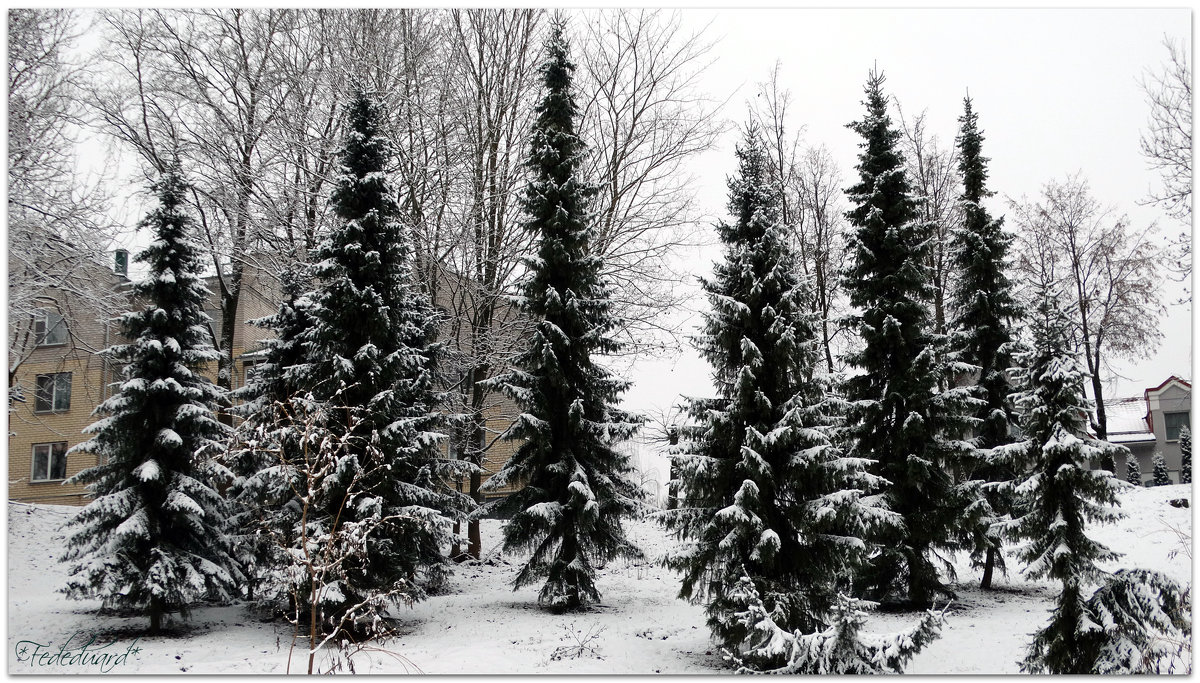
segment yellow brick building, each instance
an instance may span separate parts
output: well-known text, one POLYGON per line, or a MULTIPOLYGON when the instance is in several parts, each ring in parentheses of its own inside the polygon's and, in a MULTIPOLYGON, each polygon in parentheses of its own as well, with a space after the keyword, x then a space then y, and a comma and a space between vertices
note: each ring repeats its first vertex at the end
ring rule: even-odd
MULTIPOLYGON (((117 322, 101 312, 87 310, 67 292, 48 292, 45 313, 33 320, 9 320, 9 346, 24 348, 9 381, 21 400, 10 401, 8 477, 9 499, 20 502, 80 505, 88 499, 84 486, 63 484, 68 478, 98 463, 95 454, 67 452, 90 437, 81 431, 97 419, 93 410, 113 393, 119 374, 100 352, 111 345, 123 342, 117 322)), ((260 361, 261 342, 272 333, 247 322, 276 313, 279 297, 279 282, 264 270, 248 266, 243 278, 234 341, 232 387, 243 387, 255 363, 260 361)), ((497 395, 486 407, 488 439, 491 443, 484 465, 484 481, 508 460, 516 444, 496 437, 504 433, 518 412, 509 400, 497 395)), ((110 289, 128 304, 129 281, 125 277, 97 264, 94 281, 110 289)), ((215 280, 209 279, 211 297, 206 307, 215 337, 221 337, 220 309, 215 280)), ((501 495, 514 489, 510 487, 488 495, 501 495)), ((460 491, 470 489, 466 481, 460 483, 460 491)), ((208 374, 215 379, 215 363, 208 374)))

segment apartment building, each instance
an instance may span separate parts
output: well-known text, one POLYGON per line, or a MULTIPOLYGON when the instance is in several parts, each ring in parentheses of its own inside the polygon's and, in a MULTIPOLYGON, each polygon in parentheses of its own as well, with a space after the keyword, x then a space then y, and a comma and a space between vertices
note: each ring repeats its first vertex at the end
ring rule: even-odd
MULTIPOLYGON (((10 376, 8 499, 21 502, 79 505, 89 500, 84 486, 64 484, 72 475, 97 464, 97 455, 67 452, 90 437, 82 431, 96 420, 94 409, 114 392, 119 373, 100 351, 123 341, 113 311, 88 310, 90 304, 64 291, 46 292, 46 304, 28 321, 9 320, 10 349, 21 348, 10 376)), ((262 341, 270 337, 271 332, 249 322, 275 313, 279 300, 279 281, 268 271, 249 264, 244 275, 233 342, 233 388, 244 386, 262 357, 262 341)), ((486 449, 483 480, 501 468, 517 445, 501 438, 518 414, 515 406, 505 396, 491 395, 484 409, 486 449)), ((119 310, 128 310, 130 282, 127 276, 128 254, 118 250, 111 265, 90 264, 92 281, 101 289, 110 291, 121 305, 119 310)), ((208 279, 211 296, 206 307, 214 340, 221 337, 220 303, 215 278, 208 279)), ((449 324, 443 331, 443 336, 464 333, 449 324)), ((470 490, 467 480, 456 484, 463 492, 470 490)), ((455 287, 442 287, 448 299, 455 287)), ((512 487, 490 494, 505 495, 512 487)), ((209 373, 214 379, 217 371, 214 364, 209 373)), ((447 439, 446 454, 453 458, 447 439)))

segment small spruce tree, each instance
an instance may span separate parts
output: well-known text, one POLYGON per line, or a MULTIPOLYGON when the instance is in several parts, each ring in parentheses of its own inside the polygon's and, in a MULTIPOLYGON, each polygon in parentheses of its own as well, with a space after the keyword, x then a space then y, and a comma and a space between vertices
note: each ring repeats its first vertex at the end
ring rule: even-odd
POLYGON ((892 634, 869 634, 861 632, 869 610, 876 609, 879 604, 839 595, 831 613, 829 627, 810 633, 789 632, 779 627, 757 593, 749 577, 744 577, 734 590, 748 608, 737 615, 761 644, 751 658, 728 654, 727 658, 736 664, 738 673, 824 675, 900 674, 909 661, 928 644, 940 637, 946 610, 938 612, 929 609, 914 626, 892 634), (767 667, 764 662, 775 662, 767 667))
POLYGON ((1189 484, 1192 482, 1192 454, 1190 430, 1187 426, 1181 428, 1179 438, 1181 458, 1180 483, 1189 484))
POLYGON ((222 449, 229 430, 217 420, 215 411, 225 400, 220 390, 202 372, 218 355, 211 345, 204 308, 209 293, 201 277, 201 253, 192 236, 193 224, 183 209, 187 188, 177 165, 166 170, 154 187, 159 204, 140 224, 154 233, 151 244, 136 259, 148 266, 148 277, 133 286, 133 298, 142 307, 121 317, 122 335, 131 342, 109 348, 106 353, 113 362, 124 365, 119 390, 95 409, 105 416, 85 430, 93 437, 71 451, 97 454, 103 463, 78 473, 68 483, 84 483, 94 499, 68 522, 69 536, 63 561, 71 563, 64 593, 73 598, 99 597, 106 606, 146 610, 152 634, 159 632, 166 614, 175 611, 186 617, 189 604, 204 598, 228 598, 240 576, 226 534, 227 506, 212 485, 216 470, 212 457, 222 449))
POLYGON ((1078 659, 1090 674, 1138 674, 1191 673, 1191 629, 1190 588, 1159 572, 1141 569, 1119 569, 1085 603, 1089 621, 1103 627, 1089 629, 1081 639, 1078 659))
POLYGON ((932 292, 928 262, 932 227, 920 220, 898 147, 899 135, 888 114, 883 75, 872 71, 866 87, 866 116, 849 126, 863 137, 858 165, 859 181, 846 192, 854 208, 846 214, 854 229, 850 242, 852 264, 845 281, 851 305, 859 311, 846 320, 863 341, 860 349, 847 356, 850 364, 861 371, 847 378, 843 388, 850 405, 844 430, 848 456, 875 461, 869 471, 886 482, 878 493, 884 506, 901 516, 903 524, 885 527, 871 538, 879 549, 856 584, 871 599, 904 601, 929 606, 936 596, 951 594, 940 578, 934 559, 955 549, 954 529, 965 508, 947 468, 966 445, 947 440, 952 435, 963 435, 967 427, 954 400, 970 390, 959 388, 939 393, 939 378, 945 373, 929 330, 932 292))
POLYGON ((1167 466, 1162 452, 1156 452, 1153 457, 1153 486, 1165 486, 1171 484, 1167 466))
POLYGON ((1083 638, 1097 626, 1089 621, 1083 586, 1104 580, 1107 575, 1097 564, 1120 556, 1086 535, 1088 522, 1109 522, 1119 518, 1117 493, 1123 485, 1106 470, 1088 468, 1128 450, 1088 436, 1086 419, 1090 406, 1083 393, 1086 377, 1067 338, 1068 324, 1049 289, 1044 287, 1031 327, 1031 346, 1017 355, 1020 371, 1017 404, 1022 411, 1021 428, 1026 440, 997 449, 999 456, 1008 457, 1015 470, 1030 473, 1021 482, 1012 482, 1009 487, 1018 497, 1019 515, 1009 523, 1012 535, 1029 542, 1019 552, 1028 576, 1035 579, 1050 578, 1063 584, 1049 623, 1035 634, 1022 667, 1025 671, 1061 674, 1093 673, 1082 649, 1083 638))
POLYGON ((1139 458, 1135 455, 1131 453, 1126 456, 1127 469, 1126 467, 1126 481, 1136 486, 1143 486, 1143 479, 1140 466, 1139 458))
POLYGON ((712 310, 706 314, 697 346, 713 367, 718 398, 690 401, 692 421, 682 453, 677 459, 684 504, 662 518, 688 546, 666 562, 684 575, 680 597, 705 602, 711 632, 737 657, 756 666, 771 668, 785 663, 739 615, 748 609, 741 582, 748 581, 779 629, 809 633, 828 627, 839 590, 848 590, 848 578, 865 558, 863 536, 888 514, 862 504, 859 498, 870 482, 861 461, 847 459, 830 441, 835 404, 827 394, 828 380, 819 374, 820 358, 817 323, 810 311, 811 288, 801 274, 786 226, 781 224, 764 144, 755 128, 748 128, 737 150, 738 170, 729 181, 729 211, 735 220, 716 226, 725 247, 725 261, 715 265, 713 280, 703 282, 712 310))
POLYGON ((231 393, 231 397, 242 402, 230 411, 244 420, 237 428, 237 441, 226 457, 231 479, 228 495, 233 507, 233 540, 247 579, 246 593, 248 599, 267 602, 286 596, 287 585, 278 569, 288 563, 282 555, 292 544, 288 536, 298 522, 298 507, 290 504, 297 481, 283 475, 278 465, 298 463, 303 457, 298 437, 302 427, 296 423, 292 399, 303 394, 301 380, 306 369, 307 353, 302 341, 313 324, 309 294, 311 287, 307 264, 296 263, 285 268, 281 276, 281 300, 276 314, 255 320, 251 324, 270 330, 275 336, 262 341, 264 348, 257 363, 248 367, 245 385, 231 393), (256 589, 264 581, 265 593, 256 594, 256 589), (265 529, 274 530, 274 534, 263 533, 265 529))
POLYGON ((523 286, 522 311, 534 324, 528 347, 515 361, 519 369, 491 379, 523 409, 508 435, 522 442, 505 466, 488 481, 487 490, 518 482, 523 486, 505 499, 499 508, 513 515, 504 528, 504 550, 531 552, 514 581, 514 589, 546 578, 537 601, 553 611, 579 610, 601 598, 594 581, 596 563, 620 557, 640 557, 640 551, 626 538, 621 521, 639 509, 643 490, 629 478, 632 470, 628 457, 613 447, 636 432, 639 421, 615 407, 628 382, 615 378, 597 362, 596 356, 617 351, 620 345, 610 336, 615 324, 607 285, 601 279, 601 261, 592 251, 589 200, 593 192, 584 182, 584 145, 574 130, 578 113, 571 85, 573 69, 561 19, 554 22, 546 46, 546 60, 540 68, 545 94, 536 109, 528 167, 531 179, 524 196, 525 226, 537 239, 537 256, 528 261, 529 272, 523 286))

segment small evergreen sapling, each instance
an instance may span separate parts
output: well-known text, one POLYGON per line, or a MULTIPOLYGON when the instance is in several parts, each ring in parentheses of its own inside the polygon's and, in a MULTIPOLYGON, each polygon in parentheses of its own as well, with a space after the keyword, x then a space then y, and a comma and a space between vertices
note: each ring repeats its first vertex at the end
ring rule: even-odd
POLYGON ((1105 469, 1088 469, 1106 458, 1129 453, 1125 448, 1088 437, 1086 419, 1090 406, 1084 395, 1085 371, 1081 368, 1067 337, 1068 324, 1049 289, 1043 286, 1037 312, 1031 324, 1032 345, 1017 355, 1020 392, 1017 397, 1024 441, 995 449, 998 457, 1007 457, 1014 470, 1030 473, 1021 481, 1010 484, 1021 514, 1009 523, 1009 533, 1027 542, 1019 550, 1028 577, 1056 579, 1063 584, 1049 623, 1036 633, 1021 667, 1024 671, 1079 674, 1094 673, 1081 645, 1094 625, 1089 619, 1083 591, 1086 584, 1102 581, 1108 576, 1096 563, 1116 559, 1119 555, 1085 534, 1088 522, 1110 522, 1119 518, 1117 493, 1124 485, 1105 469))
POLYGON ((216 419, 215 410, 225 402, 222 392, 203 375, 204 366, 218 357, 211 345, 204 308, 209 293, 200 276, 202 265, 199 247, 192 240, 193 223, 182 210, 187 187, 177 167, 168 169, 154 186, 159 204, 140 224, 153 232, 153 241, 136 259, 148 266, 148 277, 133 286, 133 299, 143 307, 121 317, 122 335, 131 342, 108 349, 105 355, 124 366, 118 392, 98 406, 95 413, 107 415, 84 430, 93 437, 71 451, 97 454, 103 463, 79 473, 68 482, 86 484, 94 499, 68 522, 69 538, 63 561, 71 564, 64 593, 73 598, 99 597, 106 606, 146 610, 152 634, 160 631, 165 613, 178 612, 186 618, 189 604, 204 598, 229 598, 239 576, 226 533, 227 506, 212 484, 217 469, 211 458, 222 449, 229 430, 216 419))
POLYGON ((1127 472, 1126 481, 1130 484, 1137 486, 1143 486, 1143 479, 1140 467, 1139 457, 1131 453, 1126 456, 1127 468, 1127 472))
POLYGON ((830 626, 813 633, 789 632, 779 627, 759 596, 751 579, 744 576, 733 590, 739 602, 747 607, 736 615, 761 645, 748 656, 729 653, 725 656, 736 665, 738 673, 829 675, 900 674, 909 661, 927 645, 941 635, 946 611, 927 611, 916 625, 894 634, 863 634, 862 629, 866 620, 866 611, 877 608, 877 603, 859 600, 839 595, 830 615, 830 626))
POLYGON ((584 145, 574 131, 578 113, 571 86, 574 67, 569 59, 563 24, 556 20, 546 46, 547 59, 540 68, 545 94, 537 107, 528 162, 531 180, 524 197, 525 228, 537 238, 537 256, 530 259, 520 307, 534 324, 528 347, 516 360, 518 369, 491 379, 523 409, 508 435, 523 441, 510 459, 483 487, 492 490, 512 482, 524 485, 500 504, 513 515, 504 528, 504 550, 532 552, 514 581, 514 589, 546 578, 537 601, 553 611, 581 609, 601 598, 595 583, 595 564, 621 557, 641 557, 641 553, 626 537, 621 522, 640 508, 643 491, 632 479, 629 458, 613 447, 636 432, 641 422, 617 408, 618 397, 630 384, 611 375, 595 358, 620 349, 610 334, 616 324, 607 286, 601 279, 601 262, 592 252, 593 233, 588 205, 592 190, 584 183, 584 145))
POLYGON ((1181 428, 1179 438, 1181 458, 1180 483, 1189 484, 1192 482, 1192 453, 1190 429, 1186 426, 1181 428))
POLYGON ((1153 457, 1153 486, 1165 486, 1171 484, 1168 469, 1162 452, 1156 452, 1153 457))

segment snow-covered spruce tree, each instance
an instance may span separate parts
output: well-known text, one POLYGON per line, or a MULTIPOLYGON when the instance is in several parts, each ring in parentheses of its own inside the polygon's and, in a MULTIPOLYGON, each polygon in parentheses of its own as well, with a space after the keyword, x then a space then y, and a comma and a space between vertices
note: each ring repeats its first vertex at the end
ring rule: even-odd
POLYGON ((388 594, 403 584, 405 594, 415 599, 442 586, 448 562, 440 548, 450 541, 450 523, 473 505, 469 498, 452 490, 448 483, 461 473, 439 455, 438 402, 431 380, 437 347, 434 343, 437 316, 428 301, 412 284, 411 257, 394 192, 385 175, 391 148, 381 127, 385 118, 374 99, 356 87, 347 110, 347 135, 339 156, 339 172, 330 202, 338 223, 317 247, 313 275, 318 287, 312 295, 311 324, 302 339, 309 358, 295 380, 317 403, 327 403, 325 431, 349 448, 320 484, 324 509, 309 514, 310 523, 349 524, 373 522, 365 553, 346 561, 351 564, 335 593, 328 593, 323 608, 335 624, 339 614, 376 594, 388 594), (353 506, 343 507, 350 487, 360 491, 353 506))
POLYGON ((1136 486, 1143 486, 1143 481, 1139 459, 1136 455, 1130 454, 1126 456, 1126 481, 1136 486))
POLYGON ((226 399, 201 371, 218 356, 210 344, 204 305, 209 293, 200 276, 202 255, 192 238, 193 222, 182 210, 187 187, 177 166, 168 169, 154 186, 159 204, 139 225, 152 231, 152 242, 136 259, 148 266, 148 278, 133 285, 133 298, 141 309, 127 313, 121 319, 122 335, 131 342, 105 351, 113 363, 124 364, 120 391, 97 407, 96 413, 106 415, 85 430, 94 436, 72 450, 99 455, 103 463, 83 471, 68 481, 86 484, 94 499, 68 523, 69 535, 63 561, 71 564, 65 592, 71 598, 99 597, 106 606, 146 610, 152 634, 160 631, 165 613, 178 612, 186 618, 188 605, 203 598, 228 598, 239 576, 226 535, 227 506, 211 485, 215 467, 211 458, 223 448, 228 429, 216 419, 215 411, 226 399))
POLYGON ((971 441, 974 451, 964 459, 964 479, 985 483, 977 490, 979 514, 974 516, 977 523, 965 526, 974 562, 983 568, 981 588, 990 588, 994 567, 1004 569, 1002 542, 991 523, 1011 512, 1011 500, 1003 488, 985 484, 1012 480, 1016 474, 1003 463, 987 457, 987 450, 1013 441, 1012 428, 1017 422, 1007 370, 1012 365, 1010 350, 1014 336, 1011 325, 1022 314, 1006 272, 1008 251, 1013 238, 1002 230, 1003 219, 993 219, 982 202, 994 194, 986 188, 988 159, 982 155, 983 138, 970 98, 965 98, 957 142, 963 191, 959 201, 964 220, 951 231, 951 259, 958 277, 951 292, 952 319, 949 340, 951 367, 958 369, 951 381, 974 375, 977 395, 983 401, 973 413, 977 420, 971 441), (972 366, 970 372, 963 372, 963 364, 972 366))
POLYGON ((843 433, 848 456, 876 461, 869 471, 889 482, 878 491, 882 505, 900 515, 904 524, 885 527, 871 538, 879 548, 855 584, 871 600, 906 600, 914 604, 929 606, 937 595, 950 595, 932 560, 940 552, 954 549, 954 528, 965 507, 946 466, 969 445, 948 439, 948 435, 965 435, 962 400, 970 389, 959 387, 938 393, 938 379, 944 371, 929 330, 929 303, 932 293, 927 266, 931 226, 920 222, 897 143, 900 135, 888 117, 883 75, 872 71, 866 87, 866 116, 849 126, 861 136, 857 184, 846 191, 854 207, 846 216, 855 228, 850 240, 853 261, 844 283, 856 312, 847 322, 862 339, 862 347, 846 359, 857 371, 844 383, 844 393, 850 404, 843 433))
POLYGON ((1025 573, 1033 579, 1048 578, 1061 581, 1062 589, 1048 624, 1036 633, 1021 668, 1027 672, 1063 674, 1093 674, 1080 640, 1096 625, 1091 623, 1085 603, 1084 585, 1101 581, 1108 575, 1096 564, 1120 556, 1086 535, 1087 522, 1109 522, 1119 518, 1117 493, 1124 485, 1107 470, 1087 468, 1099 464, 1105 456, 1129 455, 1127 449, 1088 436, 1086 418, 1091 408, 1083 393, 1087 373, 1081 368, 1067 337, 1069 323, 1057 307, 1050 287, 1042 286, 1039 305, 1030 323, 1032 339, 1028 348, 1015 355, 1019 366, 1017 404, 1021 412, 1021 429, 1026 440, 995 449, 998 457, 1007 458, 1016 471, 1029 473, 1023 481, 1011 483, 1020 515, 1007 524, 1010 535, 1025 541, 1018 554, 1027 565, 1025 573))
POLYGON ((1167 466, 1162 452, 1155 452, 1153 459, 1153 486, 1165 486, 1171 484, 1167 466))
POLYGON ((802 278, 786 227, 779 222, 778 195, 771 182, 765 147, 756 129, 750 127, 737 148, 738 170, 729 180, 729 211, 734 221, 716 225, 725 249, 725 261, 714 265, 714 279, 703 283, 711 306, 695 344, 713 367, 717 398, 692 400, 684 449, 675 459, 681 474, 682 504, 661 518, 688 545, 666 562, 684 576, 680 597, 704 603, 713 634, 732 653, 752 665, 767 668, 781 666, 780 653, 764 650, 759 631, 748 628, 738 614, 748 609, 739 585, 746 576, 779 629, 809 633, 827 628, 839 589, 847 591, 850 574, 865 558, 864 533, 890 514, 861 505, 858 495, 872 483, 861 460, 848 459, 830 443, 829 432, 834 423, 825 377, 819 376, 820 348, 816 321, 810 311, 808 282, 802 278))
POLYGON ((273 601, 284 596, 286 587, 275 570, 288 561, 279 554, 292 545, 266 530, 282 532, 293 529, 298 519, 298 507, 293 502, 292 482, 280 476, 279 464, 299 461, 301 453, 297 438, 298 427, 292 424, 295 411, 290 401, 304 392, 300 382, 307 362, 307 352, 302 342, 312 325, 309 268, 305 263, 294 263, 281 273, 281 301, 276 314, 252 321, 255 325, 272 331, 275 337, 264 340, 260 359, 243 387, 231 393, 231 397, 243 402, 230 410, 243 419, 236 432, 237 440, 226 456, 231 482, 227 493, 232 507, 233 543, 246 578, 246 597, 252 600, 273 601), (256 592, 259 584, 265 581, 264 592, 256 592))
POLYGON ((779 627, 766 609, 750 578, 745 576, 733 589, 739 602, 747 605, 747 609, 738 615, 747 628, 757 633, 756 639, 761 643, 758 663, 733 655, 726 655, 737 667, 738 673, 755 673, 823 675, 900 674, 911 658, 941 634, 945 612, 927 611, 913 627, 891 634, 863 634, 862 629, 866 620, 866 611, 877 608, 879 604, 839 595, 831 613, 829 627, 813 633, 789 632, 779 627), (778 662, 769 668, 762 666, 764 660, 778 662))
POLYGON ((615 324, 607 287, 600 278, 601 260, 592 253, 589 201, 592 192, 582 177, 584 146, 574 130, 578 114, 571 87, 573 69, 561 21, 555 21, 545 48, 548 57, 540 68, 545 95, 537 107, 528 166, 532 178, 524 196, 525 228, 535 234, 538 252, 528 263, 529 272, 523 286, 521 310, 535 325, 526 350, 516 359, 517 369, 491 380, 524 410, 508 434, 521 442, 512 458, 484 487, 491 489, 517 482, 523 486, 504 500, 500 508, 513 514, 504 528, 504 550, 532 552, 514 581, 514 589, 546 579, 537 600, 553 611, 576 610, 600 600, 594 581, 594 562, 641 555, 626 538, 620 521, 637 510, 643 492, 631 479, 628 458, 612 446, 634 434, 640 423, 614 406, 629 383, 615 378, 597 363, 596 355, 618 351, 618 344, 609 336, 615 324))
POLYGON ((1181 460, 1180 483, 1189 484, 1192 482, 1192 466, 1191 439, 1190 430, 1186 425, 1180 429, 1179 439, 1181 455, 1181 460))
POLYGON ((1191 673, 1191 635, 1190 590, 1160 572, 1140 569, 1120 569, 1086 601, 1086 610, 1091 627, 1086 630, 1078 642, 1080 662, 1087 664, 1088 674, 1136 674, 1191 673))

